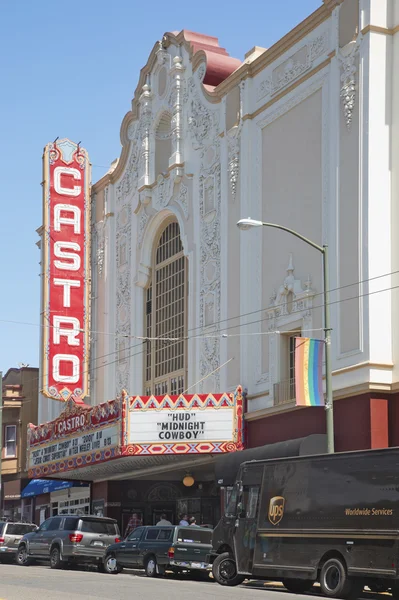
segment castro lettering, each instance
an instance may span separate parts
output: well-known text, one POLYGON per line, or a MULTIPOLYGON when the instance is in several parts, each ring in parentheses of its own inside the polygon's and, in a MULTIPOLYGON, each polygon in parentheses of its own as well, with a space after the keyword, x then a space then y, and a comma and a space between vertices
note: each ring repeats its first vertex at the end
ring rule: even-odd
POLYGON ((57 433, 62 434, 70 432, 73 430, 84 427, 85 423, 85 415, 82 415, 71 417, 59 422, 57 426, 57 433))
POLYGON ((88 306, 90 271, 89 257, 90 253, 90 203, 87 195, 89 172, 89 164, 86 152, 68 140, 63 140, 46 147, 44 158, 45 164, 45 182, 44 199, 45 205, 43 278, 44 312, 44 329, 43 388, 45 394, 51 397, 66 400, 73 394, 81 398, 88 394, 88 377, 87 373, 89 356, 88 337, 88 306))

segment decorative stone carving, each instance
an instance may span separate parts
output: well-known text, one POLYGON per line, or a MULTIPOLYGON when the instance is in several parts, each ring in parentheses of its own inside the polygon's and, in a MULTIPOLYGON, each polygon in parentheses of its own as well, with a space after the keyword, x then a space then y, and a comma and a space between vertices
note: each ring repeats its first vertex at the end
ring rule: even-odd
MULTIPOLYGON (((277 320, 278 318, 294 316, 294 321, 303 318, 302 311, 307 311, 312 309, 312 300, 314 293, 311 287, 310 275, 305 285, 303 288, 300 280, 295 279, 294 274, 294 270, 292 254, 289 255, 289 263, 287 269, 287 275, 275 294, 271 298, 270 304, 267 310, 269 319, 277 320)), ((277 329, 279 324, 276 323, 277 329)))
POLYGON ((178 195, 177 194, 176 201, 177 203, 181 208, 183 212, 185 219, 187 220, 189 215, 188 198, 188 187, 181 183, 178 195))
POLYGON ((196 72, 196 73, 198 80, 202 82, 204 78, 206 71, 206 66, 203 62, 198 68, 196 72))
POLYGON ((167 63, 169 58, 169 56, 168 52, 164 49, 162 41, 158 42, 159 47, 156 53, 157 61, 158 65, 161 66, 167 63))
MULTIPOLYGON (((139 152, 139 147, 136 139, 132 138, 129 160, 122 178, 116 187, 116 197, 117 203, 120 203, 122 199, 130 195, 137 186, 138 180, 137 164, 139 152)), ((130 124, 129 129, 131 128, 131 134, 135 136, 137 131, 137 124, 130 124)))
MULTIPOLYGON (((219 325, 221 312, 220 297, 221 288, 220 273, 221 266, 220 259, 220 249, 221 185, 220 146, 219 138, 215 137, 213 144, 214 149, 213 160, 210 165, 208 148, 204 148, 201 154, 201 167, 199 181, 200 235, 200 327, 215 335, 220 329, 219 325), (209 210, 210 204, 210 188, 212 191, 212 203, 213 209, 209 210), (208 182, 212 182, 211 188, 208 182)), ((200 339, 200 376, 205 377, 220 366, 220 341, 218 337, 200 339)), ((217 390, 220 385, 220 375, 217 371, 213 376, 213 384, 217 390)))
POLYGON ((353 111, 355 106, 356 92, 356 75, 355 56, 355 52, 353 52, 342 61, 342 66, 341 83, 340 96, 342 100, 345 122, 348 130, 350 130, 353 116, 353 111))
POLYGON ((136 121, 129 123, 127 134, 128 138, 130 141, 135 140, 137 131, 137 123, 136 121))
POLYGON ((169 203, 172 197, 174 184, 173 180, 171 176, 165 177, 163 175, 159 175, 157 179, 157 186, 154 194, 157 207, 160 210, 166 207, 169 203))
POLYGON ((140 248, 141 246, 143 241, 145 229, 148 221, 150 217, 147 214, 144 209, 143 209, 140 215, 138 223, 137 242, 140 248))
POLYGON ((200 100, 196 90, 194 79, 190 77, 189 82, 189 94, 191 98, 190 115, 188 119, 188 128, 194 140, 194 149, 203 148, 204 142, 211 130, 217 128, 218 124, 218 115, 217 111, 210 111, 200 100))
POLYGON ((228 171, 231 194, 234 202, 236 196, 238 176, 239 174, 239 165, 240 143, 239 132, 240 134, 240 126, 236 125, 227 133, 228 153, 228 171))
POLYGON ((100 220, 102 221, 97 222, 95 226, 96 244, 96 254, 97 270, 99 277, 102 277, 104 268, 105 250, 105 220, 100 220))
POLYGON ((315 61, 328 51, 328 32, 323 33, 300 48, 293 54, 279 65, 273 69, 270 75, 260 82, 256 91, 256 99, 258 101, 267 96, 272 96, 290 84, 303 74, 312 68, 315 61))

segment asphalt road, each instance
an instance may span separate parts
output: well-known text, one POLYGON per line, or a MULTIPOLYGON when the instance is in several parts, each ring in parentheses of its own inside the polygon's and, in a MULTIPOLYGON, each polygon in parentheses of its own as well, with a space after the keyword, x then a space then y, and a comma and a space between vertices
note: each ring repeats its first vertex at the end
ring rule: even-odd
MULTIPOLYGON (((265 583, 257 581, 249 581, 240 586, 232 588, 223 587, 212 581, 194 581, 184 575, 177 577, 171 574, 164 578, 154 579, 147 578, 142 571, 125 571, 117 576, 101 574, 92 569, 86 570, 78 568, 63 570, 52 570, 46 565, 23 567, 12 564, 0 564, 0 600, 99 600, 103 599, 116 600, 266 600, 324 600, 317 585, 311 595, 296 595, 285 591, 281 584, 265 583)), ((373 594, 365 590, 361 596, 361 600, 386 600, 388 595, 373 594)))
MULTIPOLYGON (((115 576, 98 573, 94 571, 75 570, 52 570, 47 566, 22 567, 15 565, 0 564, 0 600, 84 600, 101 599, 124 600, 231 600, 293 600, 294 596, 277 588, 253 582, 234 588, 225 588, 212 581, 207 582, 193 581, 184 576, 177 578, 171 575, 165 578, 149 579, 139 572, 127 571, 115 576)), ((313 597, 302 595, 301 600, 311 599, 313 597)))

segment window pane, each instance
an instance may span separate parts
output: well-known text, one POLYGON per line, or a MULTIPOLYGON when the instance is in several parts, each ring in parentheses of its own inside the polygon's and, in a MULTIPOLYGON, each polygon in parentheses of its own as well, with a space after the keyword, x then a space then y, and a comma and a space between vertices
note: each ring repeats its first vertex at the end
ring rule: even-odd
POLYGON ((54 531, 59 529, 61 522, 61 518, 56 518, 52 519, 47 530, 50 531, 54 531))
POLYGON ((159 530, 157 529, 148 529, 146 536, 146 540, 156 540, 158 537, 159 530))
POLYGON ((5 456, 7 457, 12 456, 16 456, 16 428, 15 424, 10 426, 6 426, 5 431, 5 456))
POLYGON ((116 524, 112 523, 113 522, 91 519, 82 520, 80 531, 90 533, 102 534, 115 535, 118 533, 116 528, 116 524))
MULTIPOLYGON (((36 530, 36 526, 32 525, 24 524, 15 524, 9 523, 7 527, 7 532, 6 530, 7 535, 24 535, 31 532, 36 530)), ((1 531, 1 523, 0 525, 0 533, 1 531)))
POLYGON ((257 514, 258 501, 259 493, 259 487, 255 486, 257 487, 250 487, 249 490, 247 509, 246 517, 249 518, 255 518, 257 514))
POLYGON ((144 529, 142 528, 137 528, 127 537, 128 541, 136 541, 140 540, 141 537, 144 529))
POLYGON ((159 534, 158 538, 156 539, 166 541, 171 539, 172 535, 172 529, 162 529, 159 534))
POLYGON ((76 530, 78 526, 78 519, 76 518, 68 517, 70 518, 65 518, 64 525, 63 529, 66 530, 70 531, 72 530, 76 530))
POLYGON ((187 527, 185 528, 179 528, 177 536, 177 541, 188 543, 199 544, 212 544, 212 530, 208 530, 195 527, 187 527))

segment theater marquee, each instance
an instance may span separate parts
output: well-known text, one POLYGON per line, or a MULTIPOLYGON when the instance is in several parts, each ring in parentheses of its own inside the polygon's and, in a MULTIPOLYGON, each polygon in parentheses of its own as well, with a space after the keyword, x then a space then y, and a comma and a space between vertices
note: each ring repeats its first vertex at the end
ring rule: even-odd
POLYGON ((120 455, 121 425, 121 402, 117 400, 107 402, 93 407, 77 405, 72 399, 67 402, 65 410, 58 419, 39 426, 30 425, 28 429, 27 465, 30 478, 51 477, 61 473, 83 467, 108 461, 120 455))
POLYGON ((243 401, 240 386, 235 393, 213 394, 203 394, 157 397, 153 396, 147 397, 137 396, 129 398, 128 421, 123 454, 137 455, 154 454, 192 454, 229 452, 243 449, 243 401))
MULTIPOLYGON (((58 419, 38 426, 28 425, 27 468, 30 478, 65 478, 67 471, 73 479, 72 471, 80 470, 90 480, 90 466, 112 461, 112 470, 116 473, 130 457, 134 457, 135 464, 140 465, 140 456, 164 455, 218 454, 244 450, 243 419, 244 410, 242 390, 239 386, 234 393, 202 394, 156 397, 128 396, 124 391, 121 398, 93 406, 78 404, 72 397, 67 401, 65 409, 58 419)), ((109 472, 104 464, 104 475, 109 472)))
POLYGON ((43 227, 43 282, 43 301, 42 324, 43 354, 41 367, 42 381, 42 393, 50 398, 65 401, 72 397, 78 402, 88 395, 89 345, 89 320, 90 266, 90 199, 89 195, 90 171, 88 156, 85 150, 69 140, 65 139, 47 145, 44 152, 43 163, 43 194, 44 204, 43 227))

